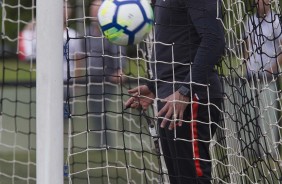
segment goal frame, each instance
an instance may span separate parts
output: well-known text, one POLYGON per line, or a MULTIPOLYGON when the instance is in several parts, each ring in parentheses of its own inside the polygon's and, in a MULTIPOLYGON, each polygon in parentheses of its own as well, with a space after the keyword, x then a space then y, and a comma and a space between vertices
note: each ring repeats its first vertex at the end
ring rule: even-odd
MULTIPOLYGON (((156 41, 154 29, 142 43, 129 48, 124 54, 119 46, 117 53, 107 52, 106 39, 103 35, 95 35, 90 31, 92 24, 98 26, 97 16, 91 14, 87 9, 98 5, 89 0, 38 0, 15 2, 5 0, 1 3, 2 13, 2 61, 0 65, 2 69, 0 131, 0 183, 38 183, 42 184, 57 183, 118 183, 123 182, 140 184, 147 183, 169 183, 169 175, 165 160, 166 155, 161 148, 161 137, 159 133, 157 110, 158 102, 163 100, 162 96, 154 98, 154 102, 145 113, 142 109, 124 108, 126 101, 133 96, 127 91, 147 82, 163 81, 152 78, 152 71, 157 69, 153 66, 164 61, 152 58, 156 43, 173 48, 171 54, 174 55, 175 45, 156 41), (111 64, 104 64, 105 59, 117 60, 121 73, 110 73, 104 72, 111 64), (20 49, 23 40, 32 44, 32 55, 20 49), (94 55, 95 48, 91 42, 101 41, 101 53, 94 55), (96 75, 95 70, 103 70, 103 80, 92 80, 96 75), (71 44, 77 41, 83 44, 80 49, 72 49, 71 44), (98 56, 103 62, 103 67, 92 64, 98 56), (27 26, 32 36, 25 38, 22 33, 27 26), (66 8, 69 1, 68 8, 75 12, 75 17, 68 15, 66 8), (121 79, 116 82, 111 82, 112 77, 121 79), (95 105, 102 107, 96 111, 95 105), (20 59, 20 54, 27 57, 20 59), (66 69, 69 68, 66 80, 66 69)), ((192 159, 211 163, 212 169, 211 176, 213 183, 242 183, 279 182, 282 177, 282 131, 281 64, 277 73, 268 71, 272 76, 268 78, 263 67, 254 75, 250 75, 248 66, 250 59, 244 53, 253 53, 246 41, 254 33, 255 37, 268 38, 266 34, 257 34, 251 26, 246 26, 246 21, 254 16, 258 8, 254 2, 217 0, 221 5, 217 12, 222 11, 223 17, 216 17, 224 28, 226 47, 221 60, 215 68, 218 72, 223 90, 223 100, 220 121, 216 122, 212 120, 205 122, 198 120, 199 124, 209 123, 217 127, 217 132, 206 141, 194 137, 190 141, 209 142, 210 159, 206 160, 198 157, 192 159)), ((270 0, 270 8, 274 11, 273 16, 279 17, 282 8, 277 0, 270 0)), ((278 58, 282 54, 279 50, 272 57, 278 58)), ((272 30, 275 22, 276 18, 271 18, 272 30)), ((275 41, 278 36, 274 36, 268 40, 275 41)), ((215 106, 209 99, 207 105, 215 106)), ((171 83, 179 83, 174 78, 171 83)), ((250 23, 255 25, 255 21, 251 19, 250 23)), ((267 53, 263 50, 260 55, 267 53)), ((161 24, 157 20, 155 25, 161 24)))
POLYGON ((36 45, 37 53, 37 62, 36 69, 37 73, 36 78, 36 133, 36 164, 37 162, 36 173, 37 183, 44 184, 56 183, 58 184, 63 183, 63 61, 63 5, 63 1, 53 0, 37 0, 37 10, 36 15, 37 19, 37 23, 36 27, 37 31, 37 47, 36 45))

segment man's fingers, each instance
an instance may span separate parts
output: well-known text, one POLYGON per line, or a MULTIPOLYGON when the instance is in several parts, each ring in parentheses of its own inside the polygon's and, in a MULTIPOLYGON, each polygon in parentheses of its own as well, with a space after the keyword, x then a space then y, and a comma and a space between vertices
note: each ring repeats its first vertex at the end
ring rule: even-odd
POLYGON ((164 107, 159 111, 157 117, 158 115, 158 117, 163 115, 164 114, 168 112, 169 108, 169 104, 167 102, 164 107))
POLYGON ((141 105, 140 104, 137 98, 134 97, 130 97, 132 98, 129 98, 125 104, 125 110, 129 108, 137 108, 141 105))
POLYGON ((172 116, 172 112, 169 108, 160 126, 161 128, 165 128, 165 126, 167 122, 171 117, 172 116))
POLYGON ((139 108, 140 104, 136 101, 135 101, 131 104, 131 108, 136 108, 134 109, 139 108))
POLYGON ((138 97, 138 88, 139 87, 128 90, 128 93, 131 94, 132 97, 129 98, 125 104, 125 109, 132 107, 130 108, 136 108, 136 105, 131 105, 133 104, 137 102, 138 102, 137 95, 138 97))
MULTIPOLYGON (((168 108, 168 109, 163 108, 162 110, 167 110, 166 114, 164 118, 164 119, 161 124, 161 128, 165 128, 166 125, 168 121, 171 121, 168 127, 169 130, 173 130, 173 129, 177 127, 175 126, 179 126, 181 127, 183 123, 183 113, 181 110, 180 112, 176 111, 177 112, 173 113, 174 112, 172 108, 168 108)), ((159 114, 161 113, 160 111, 159 114)))
POLYGON ((165 128, 165 127, 167 123, 167 121, 169 120, 164 118, 160 125, 161 128, 165 128))
POLYGON ((139 90, 138 89, 140 88, 137 87, 129 90, 128 91, 129 94, 136 93, 137 93, 137 95, 139 90))
POLYGON ((173 129, 177 127, 175 126, 181 126, 179 123, 179 121, 177 121, 178 117, 181 116, 180 113, 176 112, 173 114, 173 122, 172 120, 168 128, 169 130, 173 130, 173 129))
POLYGON ((178 124, 181 128, 183 121, 183 113, 180 113, 179 116, 179 118, 178 124))
POLYGON ((129 98, 125 104, 125 108, 129 108, 134 101, 136 99, 132 97, 130 98, 129 98))
POLYGON ((176 125, 175 121, 171 121, 169 127, 168 128, 169 130, 173 130, 174 129, 176 125))

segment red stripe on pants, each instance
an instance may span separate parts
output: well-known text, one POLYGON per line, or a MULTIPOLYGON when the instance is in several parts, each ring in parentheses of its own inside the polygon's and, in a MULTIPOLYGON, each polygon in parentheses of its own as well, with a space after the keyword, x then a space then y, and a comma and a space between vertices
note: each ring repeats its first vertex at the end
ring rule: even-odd
POLYGON ((191 125, 192 135, 192 142, 194 154, 195 159, 194 162, 197 176, 203 176, 203 172, 200 166, 200 159, 199 161, 200 156, 198 142, 197 140, 198 138, 197 122, 198 110, 199 106, 197 98, 194 97, 193 99, 192 108, 192 121, 191 125))

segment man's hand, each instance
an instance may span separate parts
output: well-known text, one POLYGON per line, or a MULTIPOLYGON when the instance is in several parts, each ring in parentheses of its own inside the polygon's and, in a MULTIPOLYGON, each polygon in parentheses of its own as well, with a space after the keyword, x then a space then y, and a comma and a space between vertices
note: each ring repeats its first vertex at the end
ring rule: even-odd
POLYGON ((135 108, 140 108, 140 106, 143 110, 147 110, 149 106, 153 103, 153 98, 154 100, 155 96, 149 89, 146 85, 142 85, 132 89, 128 90, 128 93, 133 96, 132 97, 128 99, 126 103, 125 104, 126 108, 130 108, 128 107, 135 108))
MULTIPOLYGON (((162 114, 164 118, 160 125, 161 128, 164 128, 169 120, 170 119, 179 119, 178 124, 180 126, 182 126, 183 120, 183 115, 186 108, 188 104, 186 103, 189 102, 189 97, 184 96, 182 95, 177 91, 171 95, 164 99, 163 101, 166 102, 165 106, 159 111, 158 116, 162 116, 162 114)), ((169 127, 170 131, 171 130, 176 127, 175 126, 177 122, 175 123, 172 121, 171 120, 169 127)))

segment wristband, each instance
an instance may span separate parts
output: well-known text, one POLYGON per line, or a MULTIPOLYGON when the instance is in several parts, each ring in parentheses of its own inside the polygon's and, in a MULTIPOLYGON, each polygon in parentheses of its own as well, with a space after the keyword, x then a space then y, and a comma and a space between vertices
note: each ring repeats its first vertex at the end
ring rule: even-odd
POLYGON ((190 89, 184 86, 181 86, 178 90, 179 93, 184 96, 189 97, 190 97, 190 89))

